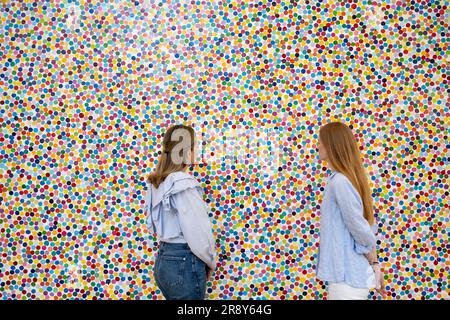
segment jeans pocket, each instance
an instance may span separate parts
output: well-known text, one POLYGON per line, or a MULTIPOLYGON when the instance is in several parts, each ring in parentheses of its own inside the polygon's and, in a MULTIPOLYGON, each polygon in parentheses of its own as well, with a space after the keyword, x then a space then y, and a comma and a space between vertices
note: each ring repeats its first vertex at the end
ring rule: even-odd
POLYGON ((157 274, 158 272, 159 283, 163 286, 165 291, 169 293, 175 289, 180 289, 184 284, 184 277, 186 265, 186 256, 180 256, 162 255, 159 262, 158 267, 157 274))

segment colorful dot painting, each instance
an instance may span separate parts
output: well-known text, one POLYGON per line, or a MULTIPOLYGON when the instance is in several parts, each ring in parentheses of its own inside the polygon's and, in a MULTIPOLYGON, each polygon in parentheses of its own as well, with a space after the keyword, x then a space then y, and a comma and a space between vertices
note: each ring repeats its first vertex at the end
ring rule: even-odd
MULTIPOLYGON (((205 142, 213 155, 217 147, 212 132, 236 131, 247 137, 269 131, 270 147, 281 152, 275 168, 267 168, 236 144, 233 151, 241 160, 213 161, 190 168, 204 188, 216 239, 219 260, 217 269, 207 285, 207 299, 327 299, 326 284, 316 278, 320 207, 328 170, 318 159, 316 148, 319 127, 334 120, 349 124, 358 140, 374 198, 379 254, 386 272, 387 299, 449 299, 449 128, 450 34, 449 1, 377 1, 363 0, 185 1, 59 0, 2 2, 0 11, 2 30, 0 41, 0 223, 0 299, 163 299, 152 275, 157 242, 146 226, 144 209, 145 177, 157 163, 162 135, 169 124, 185 123, 205 132, 205 142)), ((370 299, 381 298, 371 291, 370 299)))

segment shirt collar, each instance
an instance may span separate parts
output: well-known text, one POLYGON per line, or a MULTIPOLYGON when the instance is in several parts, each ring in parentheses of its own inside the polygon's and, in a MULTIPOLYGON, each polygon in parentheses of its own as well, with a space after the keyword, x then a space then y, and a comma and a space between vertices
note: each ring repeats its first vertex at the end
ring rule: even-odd
POLYGON ((151 183, 149 186, 152 190, 152 208, 154 208, 161 202, 169 196, 180 192, 186 189, 190 188, 194 188, 201 185, 199 183, 193 176, 186 172, 178 171, 179 172, 174 172, 168 175, 160 185, 157 189, 151 183))

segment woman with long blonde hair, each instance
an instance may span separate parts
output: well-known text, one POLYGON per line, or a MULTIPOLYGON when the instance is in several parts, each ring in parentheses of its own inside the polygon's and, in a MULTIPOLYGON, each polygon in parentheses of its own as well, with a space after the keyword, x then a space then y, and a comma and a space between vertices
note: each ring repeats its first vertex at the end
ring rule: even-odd
POLYGON ((203 190, 199 183, 193 176, 186 172, 190 164, 194 164, 195 154, 195 133, 192 127, 181 125, 174 125, 167 130, 162 141, 162 151, 155 169, 147 178, 147 192, 145 202, 148 225, 159 240, 160 245, 154 268, 154 278, 164 297, 169 300, 203 300, 206 292, 206 283, 215 267, 215 242, 205 203, 202 198, 203 190))
POLYGON ((333 300, 364 300, 368 298, 370 289, 375 288, 381 295, 385 294, 383 276, 377 257, 375 232, 377 227, 374 216, 372 198, 365 170, 362 163, 357 142, 350 128, 345 124, 337 122, 327 124, 320 129, 318 150, 320 160, 325 161, 332 172, 328 177, 320 212, 320 240, 317 270, 317 278, 328 282, 328 299, 333 300))

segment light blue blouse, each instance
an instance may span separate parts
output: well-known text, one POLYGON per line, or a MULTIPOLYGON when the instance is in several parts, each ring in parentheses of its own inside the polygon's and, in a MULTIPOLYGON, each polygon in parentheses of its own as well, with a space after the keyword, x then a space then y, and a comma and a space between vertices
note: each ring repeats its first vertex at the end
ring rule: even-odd
POLYGON ((360 195, 345 175, 338 172, 334 172, 328 177, 320 212, 320 241, 317 268, 316 272, 319 279, 332 282, 343 282, 355 288, 373 288, 375 284, 374 272, 364 254, 369 253, 376 244, 376 223, 371 227, 363 215, 363 205, 360 195))
POLYGON ((151 183, 147 182, 147 191, 145 201, 145 210, 147 214, 147 223, 149 227, 158 238, 158 240, 170 243, 187 243, 192 252, 209 266, 209 268, 214 269, 216 264, 215 241, 212 232, 212 225, 209 219, 206 206, 203 200, 203 189, 197 180, 188 173, 179 171, 169 174, 163 182, 156 189, 151 183))

